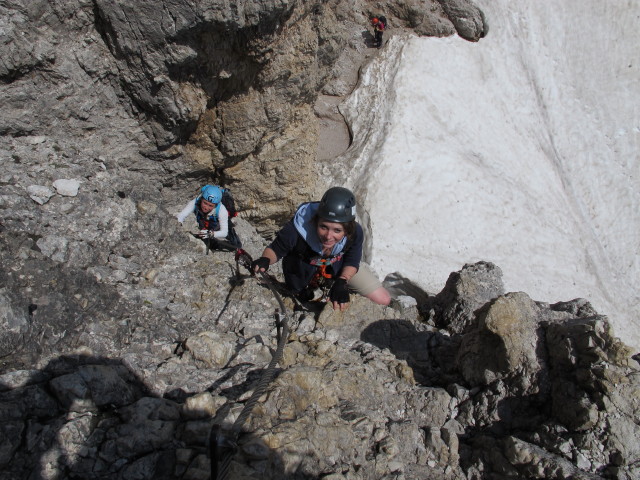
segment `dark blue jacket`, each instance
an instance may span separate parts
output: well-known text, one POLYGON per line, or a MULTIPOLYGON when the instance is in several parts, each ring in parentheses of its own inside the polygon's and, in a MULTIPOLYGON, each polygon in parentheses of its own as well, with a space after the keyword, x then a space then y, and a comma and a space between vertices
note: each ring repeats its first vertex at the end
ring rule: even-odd
POLYGON ((352 266, 358 269, 361 261, 364 235, 360 225, 356 222, 356 231, 353 239, 346 241, 341 250, 333 255, 323 257, 319 251, 318 246, 320 244, 315 227, 311 221, 311 217, 317 208, 318 202, 303 204, 294 217, 277 233, 276 237, 269 246, 283 262, 283 271, 287 288, 295 293, 300 292, 309 284, 317 270, 317 263, 331 263, 326 269, 336 279, 344 266, 352 266), (306 213, 303 219, 301 215, 306 208, 306 213), (315 250, 310 244, 316 244, 315 250))

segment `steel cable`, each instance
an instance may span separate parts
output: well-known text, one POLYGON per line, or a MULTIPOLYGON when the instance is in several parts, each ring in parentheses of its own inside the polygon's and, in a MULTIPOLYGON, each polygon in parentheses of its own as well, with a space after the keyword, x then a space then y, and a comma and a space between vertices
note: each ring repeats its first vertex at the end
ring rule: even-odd
MULTIPOLYGON (((271 360, 265 369, 252 394, 233 424, 228 434, 223 435, 219 425, 213 425, 209 437, 209 447, 211 466, 211 480, 226 480, 229 472, 231 460, 237 449, 237 440, 241 432, 242 427, 249 417, 254 407, 273 379, 277 363, 281 361, 283 353, 289 334, 289 328, 286 310, 283 300, 268 275, 264 272, 260 272, 261 278, 271 291, 275 297, 279 306, 276 323, 277 338, 277 346, 271 360)), ((227 242, 215 239, 218 244, 236 251, 235 255, 237 271, 239 276, 240 264, 251 272, 252 257, 245 251, 227 242)))

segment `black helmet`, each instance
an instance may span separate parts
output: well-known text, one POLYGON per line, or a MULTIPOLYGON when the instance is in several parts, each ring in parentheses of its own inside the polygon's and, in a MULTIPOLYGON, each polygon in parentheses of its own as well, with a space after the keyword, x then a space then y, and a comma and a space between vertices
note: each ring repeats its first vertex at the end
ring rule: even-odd
POLYGON ((321 200, 317 213, 318 217, 332 222, 345 223, 355 220, 356 202, 355 197, 351 191, 342 187, 333 187, 326 191, 321 200))

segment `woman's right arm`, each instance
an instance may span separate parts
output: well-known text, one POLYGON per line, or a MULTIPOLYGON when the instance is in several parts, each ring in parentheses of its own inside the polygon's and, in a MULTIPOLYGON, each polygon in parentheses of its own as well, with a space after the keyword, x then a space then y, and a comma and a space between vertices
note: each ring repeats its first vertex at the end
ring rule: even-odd
POLYGON ((269 265, 276 263, 281 258, 287 255, 294 247, 297 241, 297 232, 292 222, 288 222, 277 234, 275 238, 270 245, 265 248, 260 258, 252 263, 252 269, 255 273, 267 271, 269 265))
POLYGON ((276 253, 269 247, 266 247, 263 252, 261 257, 253 262, 252 261, 251 268, 254 273, 265 272, 267 271, 269 266, 277 262, 278 260, 276 253))
POLYGON ((196 199, 192 199, 177 216, 178 221, 182 224, 185 221, 186 217, 194 211, 196 199))

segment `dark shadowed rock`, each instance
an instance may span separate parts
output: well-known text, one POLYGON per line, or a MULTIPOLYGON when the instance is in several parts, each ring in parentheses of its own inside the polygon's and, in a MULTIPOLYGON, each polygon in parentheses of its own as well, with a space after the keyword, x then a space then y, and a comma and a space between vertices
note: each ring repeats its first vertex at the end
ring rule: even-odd
POLYGON ((439 0, 444 10, 451 21, 460 37, 470 41, 477 41, 486 36, 489 28, 483 12, 469 0, 439 0))
POLYGON ((460 271, 451 273, 442 291, 423 305, 422 308, 429 317, 433 319, 438 327, 447 329, 454 333, 461 333, 474 326, 475 311, 490 301, 496 298, 504 293, 504 286, 502 280, 502 272, 500 268, 489 262, 479 262, 474 264, 467 264, 460 271))

